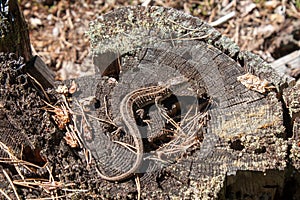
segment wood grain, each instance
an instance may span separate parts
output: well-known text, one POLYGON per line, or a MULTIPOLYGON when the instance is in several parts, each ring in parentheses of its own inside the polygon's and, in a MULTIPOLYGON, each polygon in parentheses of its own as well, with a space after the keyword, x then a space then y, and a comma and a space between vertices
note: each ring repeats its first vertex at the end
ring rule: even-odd
MULTIPOLYGON (((116 107, 124 96, 131 91, 148 84, 154 84, 160 81, 165 82, 172 76, 181 75, 188 79, 194 95, 198 97, 205 94, 211 98, 213 103, 209 111, 210 120, 199 149, 192 154, 183 158, 164 168, 163 172, 170 175, 164 177, 162 182, 157 183, 163 190, 145 183, 145 187, 152 188, 157 192, 155 197, 160 198, 166 195, 173 198, 217 198, 218 194, 222 194, 222 188, 226 179, 226 175, 234 175, 238 172, 245 170, 249 171, 283 170, 286 165, 287 146, 285 126, 283 115, 284 111, 278 94, 284 88, 295 84, 289 76, 279 75, 266 63, 259 57, 249 52, 241 52, 236 44, 199 19, 169 8, 153 7, 127 7, 119 9, 100 17, 91 23, 89 34, 93 53, 95 57, 112 51, 119 56, 121 73, 117 74, 105 74, 113 77, 118 76, 119 82, 113 87, 112 94, 106 94, 113 98, 110 102, 113 112, 112 116, 117 119, 118 108, 116 107), (273 84, 278 90, 263 94, 250 90, 237 81, 237 77, 248 72, 273 84), (147 69, 152 73, 147 73, 147 69)), ((253 195, 258 198, 263 196, 263 190, 248 190, 244 188, 242 195, 253 195)), ((280 173, 271 179, 282 186, 284 180, 279 178, 280 173)), ((151 190, 142 190, 144 197, 150 197, 151 190)), ((267 184, 262 182, 261 187, 267 184)), ((100 62, 97 58, 94 62, 100 62)), ((123 186, 117 186, 120 190, 123 186)))

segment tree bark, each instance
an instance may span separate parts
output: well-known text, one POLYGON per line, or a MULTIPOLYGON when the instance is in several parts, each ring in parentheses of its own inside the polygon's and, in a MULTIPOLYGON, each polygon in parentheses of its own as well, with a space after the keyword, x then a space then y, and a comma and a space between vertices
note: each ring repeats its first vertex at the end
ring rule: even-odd
POLYGON ((2 20, 1 27, 0 52, 15 53, 19 57, 23 57, 27 63, 32 57, 32 53, 30 43, 28 28, 23 15, 18 5, 18 0, 7 0, 1 2, 1 22, 2 20))

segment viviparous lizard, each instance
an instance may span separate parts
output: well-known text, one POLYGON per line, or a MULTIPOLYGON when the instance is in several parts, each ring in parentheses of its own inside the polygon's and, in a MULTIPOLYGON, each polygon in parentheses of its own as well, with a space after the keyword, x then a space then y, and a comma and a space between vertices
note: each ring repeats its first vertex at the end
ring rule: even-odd
POLYGON ((133 109, 134 103, 139 109, 154 102, 156 98, 164 99, 169 97, 172 93, 169 87, 165 86, 150 86, 148 87, 140 88, 133 91, 127 94, 123 99, 120 104, 120 113, 125 126, 127 127, 128 134, 130 134, 134 141, 136 149, 136 159, 132 167, 127 171, 119 175, 113 176, 109 176, 99 173, 102 178, 109 181, 121 181, 125 179, 129 178, 135 174, 139 168, 142 162, 144 150, 142 138, 135 120, 133 109))

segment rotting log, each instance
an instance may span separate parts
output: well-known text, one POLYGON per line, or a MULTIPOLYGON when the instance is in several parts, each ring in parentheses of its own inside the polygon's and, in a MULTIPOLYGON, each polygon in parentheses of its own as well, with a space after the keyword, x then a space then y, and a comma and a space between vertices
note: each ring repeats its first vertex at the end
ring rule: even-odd
MULTIPOLYGON (((163 168, 160 174, 151 181, 145 181, 141 177, 141 198, 164 198, 227 199, 242 199, 247 197, 258 199, 267 196, 269 200, 284 197, 285 169, 288 163, 286 159, 288 154, 288 138, 290 138, 291 123, 287 121, 289 117, 281 95, 283 89, 293 85, 295 80, 285 75, 278 75, 271 66, 252 53, 240 51, 237 45, 208 25, 197 18, 169 8, 153 7, 128 7, 119 9, 100 17, 91 23, 89 32, 94 59, 94 65, 102 67, 97 71, 104 72, 100 58, 107 54, 116 55, 114 59, 110 58, 112 65, 117 69, 121 69, 121 73, 116 70, 108 70, 116 73, 104 75, 118 78, 119 82, 115 85, 103 80, 98 86, 94 96, 100 101, 100 105, 105 105, 104 100, 107 96, 111 99, 107 105, 112 109, 110 115, 118 119, 118 107, 124 95, 140 87, 159 81, 165 82, 177 73, 188 79, 194 92, 199 96, 204 94, 211 98, 212 104, 208 111, 209 118, 205 132, 199 148, 163 168), (248 73, 272 84, 276 89, 262 93, 248 89, 236 79, 248 73), (104 89, 110 87, 114 89, 104 89)), ((98 127, 92 140, 86 140, 86 145, 90 149, 100 168, 104 171, 108 164, 114 164, 113 157, 103 158, 102 154, 108 155, 106 151, 101 149, 105 144, 108 149, 114 145, 101 135, 109 129, 102 127, 98 127)), ((100 189, 102 194, 127 196, 135 191, 133 183, 114 183, 106 182, 107 186, 100 189), (106 190, 113 187, 113 190, 106 190)), ((121 150, 114 148, 111 153, 123 159, 120 154, 121 150)), ((100 112, 98 118, 105 118, 105 114, 100 112)))

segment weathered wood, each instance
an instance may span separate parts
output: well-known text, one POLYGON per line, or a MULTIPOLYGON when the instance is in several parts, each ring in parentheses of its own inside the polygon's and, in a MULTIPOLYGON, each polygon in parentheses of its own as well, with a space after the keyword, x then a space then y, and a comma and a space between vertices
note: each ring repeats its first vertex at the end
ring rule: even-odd
POLYGON ((291 127, 290 132, 290 138, 291 152, 290 157, 292 161, 292 165, 297 169, 299 170, 300 168, 300 82, 298 81, 296 85, 292 88, 289 88, 285 90, 283 95, 285 100, 286 106, 291 117, 287 120, 290 120, 291 127))
POLYGON ((34 77, 43 88, 43 89, 52 88, 54 85, 54 74, 48 67, 44 62, 39 56, 35 56, 28 62, 27 63, 25 69, 32 77, 34 77))
POLYGON ((278 59, 271 63, 271 65, 278 73, 282 75, 287 74, 293 75, 293 71, 300 70, 300 50, 296 51, 295 51, 283 57, 278 59))
POLYGON ((0 1, 1 5, 0 10, 1 14, 0 16, 1 22, 0 31, 1 35, 0 44, 0 52, 13 53, 24 58, 26 62, 30 60, 32 56, 32 54, 29 37, 28 27, 26 23, 23 15, 19 8, 17 0, 0 1))
POLYGON ((0 17, 1 21, 0 28, 1 37, 0 42, 0 52, 9 53, 13 53, 17 55, 17 57, 23 57, 26 64, 26 69, 29 74, 40 83, 42 87, 46 88, 53 87, 54 83, 54 77, 52 72, 38 56, 33 57, 32 54, 29 36, 28 26, 20 9, 17 0, 10 0, 6 1, 1 1, 0 12, 1 13, 0 17))
MULTIPOLYGON (((113 97, 109 105, 114 110, 112 115, 116 118, 120 100, 127 93, 145 85, 160 81, 165 82, 173 76, 181 75, 188 79, 194 92, 199 95, 207 94, 212 100, 212 106, 209 110, 210 119, 200 147, 191 154, 175 161, 164 168, 160 177, 149 182, 142 180, 142 196, 146 198, 193 198, 197 199, 224 198, 227 194, 222 192, 222 187, 229 186, 233 183, 225 183, 226 175, 234 175, 239 171, 250 171, 283 170, 287 163, 285 159, 287 154, 287 134, 283 114, 282 104, 278 99, 283 88, 293 85, 292 79, 284 75, 279 75, 266 63, 256 55, 246 52, 241 52, 235 44, 208 25, 197 18, 184 14, 173 9, 156 7, 131 7, 119 9, 100 17, 91 24, 89 33, 93 52, 96 58, 109 52, 113 52, 122 58, 120 80, 113 89, 112 94, 100 93, 106 86, 100 83, 95 96, 101 101, 100 105, 106 105, 102 100, 106 96, 113 97), (278 91, 264 94, 249 90, 237 80, 237 77, 248 72, 275 85, 278 91)), ((120 195, 125 197, 135 190, 133 185, 129 182, 121 184, 110 183, 106 182, 106 187, 101 188, 101 193, 112 197, 116 192, 120 195), (106 190, 113 186, 114 190, 106 190)), ((267 191, 262 188, 269 186, 269 181, 261 177, 262 181, 252 190, 240 190, 241 196, 253 195, 259 199, 267 193, 270 198, 274 197, 274 190, 267 191)), ((104 141, 100 140, 102 132, 106 131, 105 127, 99 132, 95 132, 94 140, 87 143, 87 147, 93 149, 96 160, 102 158, 101 154, 104 141)), ((281 186, 284 185, 283 172, 278 172, 278 176, 273 177, 272 181, 281 186)), ((257 184, 254 177, 249 183, 249 188, 257 184)), ((239 172, 236 176, 236 180, 240 179, 239 172)), ((239 190, 235 188, 232 192, 239 190)))
POLYGON ((93 63, 95 67, 95 71, 97 74, 101 74, 103 76, 118 77, 118 76, 120 72, 120 64, 118 63, 122 62, 119 60, 119 56, 112 52, 106 52, 108 53, 97 55, 95 55, 93 59, 93 63))
POLYGON ((268 170, 265 172, 238 171, 237 176, 228 176, 226 182, 226 199, 276 199, 280 198, 279 194, 283 194, 285 177, 283 176, 281 171, 275 170, 268 170))

